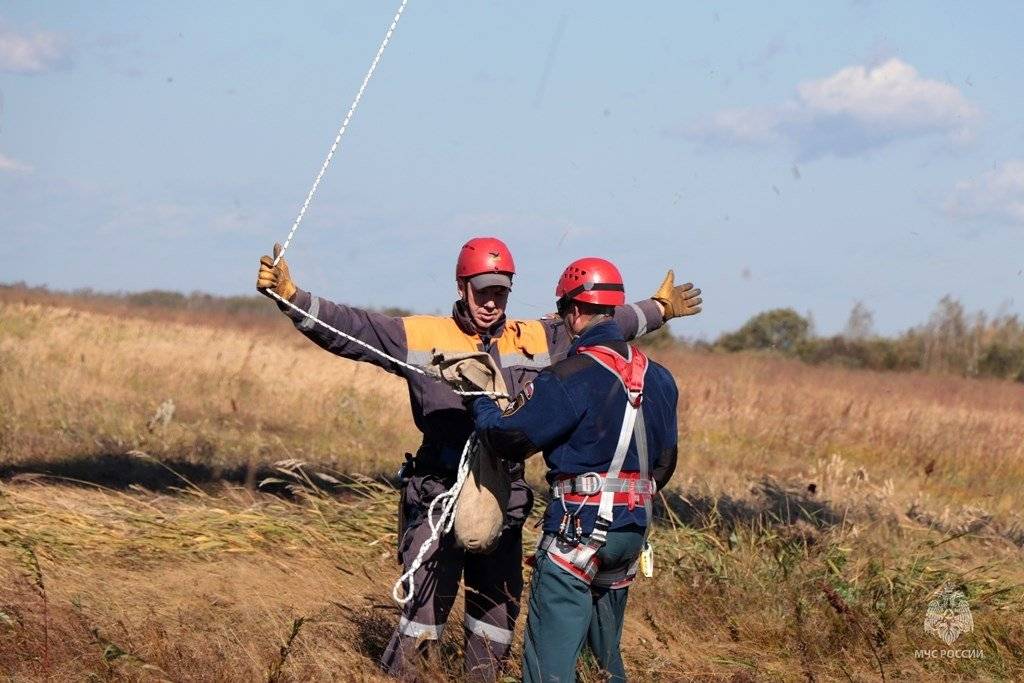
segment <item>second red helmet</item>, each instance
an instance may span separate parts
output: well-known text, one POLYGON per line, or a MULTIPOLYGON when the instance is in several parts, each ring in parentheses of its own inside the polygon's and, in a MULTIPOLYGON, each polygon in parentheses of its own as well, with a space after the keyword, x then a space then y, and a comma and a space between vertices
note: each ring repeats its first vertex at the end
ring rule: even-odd
POLYGON ((501 285, 511 288, 511 279, 515 272, 515 265, 511 252, 502 240, 492 237, 477 237, 470 240, 463 245, 456 264, 456 278, 461 279, 473 279, 475 286, 501 285), (501 277, 476 278, 488 274, 501 277), (487 284, 482 283, 487 279, 487 284))
POLYGON ((555 294, 560 303, 574 300, 593 304, 615 306, 625 304, 624 282, 620 272, 614 264, 607 260, 595 257, 587 257, 572 262, 564 271, 557 284, 555 294))

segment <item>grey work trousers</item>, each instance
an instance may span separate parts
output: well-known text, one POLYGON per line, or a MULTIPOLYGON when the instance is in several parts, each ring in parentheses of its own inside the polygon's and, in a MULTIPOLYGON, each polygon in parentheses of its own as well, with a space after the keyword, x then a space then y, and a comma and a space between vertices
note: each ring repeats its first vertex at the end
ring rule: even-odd
MULTIPOLYGON (((522 570, 522 530, 519 525, 505 528, 496 548, 489 554, 468 553, 457 547, 451 534, 444 535, 425 557, 421 566, 414 576, 414 599, 405 605, 398 625, 381 659, 381 666, 392 676, 405 680, 416 680, 427 650, 440 638, 458 593, 461 577, 465 583, 465 611, 464 620, 466 681, 493 682, 510 650, 523 587, 522 570)), ((404 514, 407 521, 399 549, 399 555, 404 569, 408 570, 431 529, 426 522, 426 507, 437 494, 445 490, 445 483, 431 477, 415 477, 407 484, 403 497, 404 514)))

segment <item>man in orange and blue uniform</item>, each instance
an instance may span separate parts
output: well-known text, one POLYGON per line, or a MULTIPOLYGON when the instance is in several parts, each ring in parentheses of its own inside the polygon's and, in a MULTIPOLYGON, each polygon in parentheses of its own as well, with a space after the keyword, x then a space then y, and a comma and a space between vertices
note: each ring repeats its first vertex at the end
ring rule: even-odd
MULTIPOLYGON (((572 340, 561 320, 507 320, 504 312, 516 268, 510 252, 501 239, 476 237, 462 247, 456 265, 456 281, 459 297, 450 316, 390 316, 329 301, 295 287, 285 261, 262 256, 257 286, 261 291, 269 289, 320 320, 409 364, 425 366, 434 352, 485 351, 496 361, 510 394, 516 394, 550 364, 566 356, 572 340)), ((461 576, 467 585, 464 623, 467 677, 473 680, 493 681, 499 666, 509 652, 522 589, 522 525, 532 509, 532 492, 523 478, 522 465, 511 466, 512 489, 506 513, 506 526, 495 549, 488 554, 466 553, 447 535, 432 549, 413 578, 416 586, 415 598, 404 606, 400 622, 382 658, 382 666, 394 676, 413 676, 423 647, 440 637, 458 591, 461 576)), ((409 455, 401 473, 399 559, 407 570, 430 531, 425 519, 431 501, 452 486, 464 443, 472 432, 472 421, 460 398, 449 387, 368 351, 364 347, 338 336, 292 309, 280 306, 302 333, 322 348, 345 358, 372 363, 407 380, 414 421, 424 438, 414 457, 409 455)), ((700 312, 700 291, 689 284, 674 287, 671 271, 653 298, 615 307, 611 316, 622 335, 633 338, 661 327, 666 319, 700 312)))
POLYGON ((621 275, 611 262, 589 257, 568 266, 556 289, 559 312, 574 339, 565 359, 538 374, 503 414, 493 400, 479 397, 471 403, 478 437, 494 454, 516 463, 536 452, 543 452, 552 496, 542 523, 544 534, 534 559, 523 658, 523 681, 575 682, 576 661, 586 641, 613 682, 626 680, 619 647, 629 586, 634 577, 652 520, 651 496, 666 485, 676 469, 678 390, 670 373, 627 342, 614 318, 615 307, 625 302, 621 275))

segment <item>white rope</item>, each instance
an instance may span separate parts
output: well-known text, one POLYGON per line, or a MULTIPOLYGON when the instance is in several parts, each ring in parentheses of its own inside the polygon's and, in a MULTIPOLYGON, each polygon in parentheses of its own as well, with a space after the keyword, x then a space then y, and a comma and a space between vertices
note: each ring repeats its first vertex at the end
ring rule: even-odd
POLYGON ((417 366, 407 363, 389 355, 389 354, 328 324, 279 295, 271 289, 265 289, 265 293, 310 320, 335 334, 363 347, 379 356, 408 370, 421 374, 426 375, 425 370, 417 366))
MULTIPOLYGON (((391 594, 397 602, 404 605, 413 599, 415 589, 413 575, 421 566, 425 555, 433 544, 437 543, 441 535, 450 531, 454 522, 458 496, 468 475, 470 454, 475 446, 475 439, 472 435, 464 447, 457 473, 456 481, 452 488, 434 499, 428 509, 428 522, 431 532, 430 536, 421 546, 409 570, 399 578, 391 594), (402 597, 398 591, 408 581, 408 589, 402 597), (435 523, 434 512, 440 506, 439 521, 435 523)), ((274 255, 273 266, 278 264, 287 250, 335 154, 351 120, 394 32, 409 0, 401 0, 399 7, 343 120, 332 144, 279 252, 274 255)), ((330 325, 285 299, 268 288, 265 293, 301 315, 337 335, 352 342, 406 370, 423 375, 428 375, 424 369, 391 356, 385 352, 330 325)), ((455 393, 462 396, 485 396, 509 398, 506 394, 483 391, 463 391, 452 388, 455 393)))
POLYGON ((332 145, 318 173, 292 226, 281 250, 276 256, 273 262, 275 266, 284 255, 307 210, 310 203, 326 171, 332 160, 351 119, 361 100, 365 90, 375 71, 404 11, 408 0, 401 0, 400 5, 377 51, 357 93, 339 129, 332 145))
POLYGON ((476 447, 476 437, 471 435, 463 450, 457 472, 456 480, 452 487, 432 500, 427 510, 427 521, 431 532, 429 537, 421 544, 416 556, 405 573, 401 575, 394 585, 392 591, 392 598, 401 605, 405 605, 413 599, 415 591, 414 576, 422 565, 425 557, 432 546, 439 542, 441 535, 451 531, 457 510, 458 497, 469 474, 469 462, 476 447), (440 507, 439 519, 435 523, 434 516, 436 507, 440 507))

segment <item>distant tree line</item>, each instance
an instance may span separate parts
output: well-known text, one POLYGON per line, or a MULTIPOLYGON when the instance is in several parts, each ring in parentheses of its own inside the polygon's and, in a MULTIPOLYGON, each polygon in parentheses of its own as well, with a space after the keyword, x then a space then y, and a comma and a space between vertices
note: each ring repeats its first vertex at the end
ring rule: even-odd
MULTIPOLYGON (((989 316, 983 312, 968 314, 960 302, 948 296, 941 300, 925 324, 911 328, 896 337, 883 337, 874 332, 873 313, 859 301, 853 308, 843 333, 828 337, 816 336, 812 321, 790 308, 773 309, 755 315, 737 330, 720 335, 713 343, 697 342, 691 346, 718 352, 760 351, 778 353, 812 363, 831 363, 850 367, 880 370, 915 370, 1001 378, 1024 382, 1024 322, 1016 315, 989 316)), ((165 290, 107 293, 86 289, 64 292, 15 283, 0 285, 0 300, 66 305, 85 304, 95 307, 188 313, 228 321, 235 319, 280 321, 281 317, 275 305, 260 294, 222 297, 200 292, 186 294, 165 290)), ((666 326, 642 339, 647 348, 663 348, 686 342, 674 339, 666 326)), ((377 309, 386 315, 397 316, 410 315, 411 311, 396 307, 377 309)))
POLYGON ((728 352, 751 351, 773 351, 814 363, 831 363, 852 367, 882 370, 915 370, 1001 378, 1024 382, 1024 322, 1016 315, 990 316, 982 312, 968 314, 960 302, 946 295, 939 303, 925 324, 911 328, 896 337, 884 337, 874 333, 872 312, 859 302, 852 308, 845 330, 836 336, 822 337, 814 335, 812 321, 790 308, 775 309, 757 314, 736 331, 723 334, 711 344, 697 344, 714 350, 728 352))

